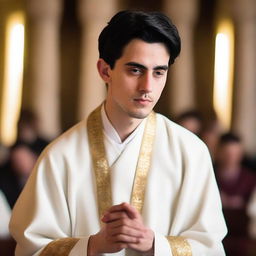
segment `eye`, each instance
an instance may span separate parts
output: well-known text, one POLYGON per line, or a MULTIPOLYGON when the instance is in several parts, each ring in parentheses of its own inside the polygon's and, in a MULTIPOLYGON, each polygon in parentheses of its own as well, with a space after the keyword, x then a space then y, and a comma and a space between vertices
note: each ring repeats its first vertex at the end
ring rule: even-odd
POLYGON ((164 75, 165 75, 166 71, 167 70, 161 70, 163 69, 159 70, 156 70, 155 69, 154 74, 156 77, 160 77, 164 75))
POLYGON ((141 75, 143 73, 142 70, 136 67, 131 68, 129 71, 131 74, 137 75, 141 75))

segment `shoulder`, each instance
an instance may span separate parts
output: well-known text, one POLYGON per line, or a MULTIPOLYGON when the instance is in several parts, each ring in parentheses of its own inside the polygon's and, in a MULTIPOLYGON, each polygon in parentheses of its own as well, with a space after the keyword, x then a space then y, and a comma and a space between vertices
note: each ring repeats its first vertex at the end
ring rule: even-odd
POLYGON ((78 123, 70 128, 55 139, 48 145, 42 153, 41 156, 42 157, 46 155, 53 154, 57 155, 60 154, 66 154, 70 153, 75 150, 79 149, 79 147, 83 144, 87 142, 87 128, 86 124, 87 124, 86 120, 83 120, 78 123))
POLYGON ((86 160, 83 159, 88 159, 89 151, 87 145, 87 135, 86 120, 83 120, 72 127, 58 137, 49 144, 43 151, 40 155, 34 167, 30 180, 37 180, 38 183, 38 177, 45 182, 49 180, 54 180, 57 176, 59 180, 60 179, 62 184, 65 184, 66 180, 66 175, 74 170, 78 171, 82 162, 86 160))
POLYGON ((191 149, 200 148, 204 150, 208 151, 207 147, 203 141, 196 135, 178 124, 172 121, 166 117, 162 115, 157 113, 156 115, 157 119, 157 129, 159 134, 165 134, 165 136, 167 136, 168 141, 171 143, 179 144, 183 149, 191 149))
POLYGON ((213 176, 212 161, 207 147, 203 141, 197 136, 188 130, 179 125, 165 117, 163 115, 157 114, 157 128, 155 146, 156 144, 155 150, 156 154, 159 159, 162 157, 167 162, 171 165, 175 164, 175 172, 178 173, 179 172, 188 175, 187 177, 194 179, 197 175, 201 175, 201 177, 207 179, 208 175, 213 176))

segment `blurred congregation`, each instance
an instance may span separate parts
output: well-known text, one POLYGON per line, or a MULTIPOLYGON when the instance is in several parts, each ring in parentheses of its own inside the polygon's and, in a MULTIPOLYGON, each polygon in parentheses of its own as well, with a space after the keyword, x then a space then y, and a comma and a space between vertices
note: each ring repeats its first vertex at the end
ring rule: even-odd
MULTIPOLYGON (((73 125, 84 118, 105 99, 106 89, 97 72, 96 65, 98 57, 97 41, 99 33, 114 13, 124 9, 136 9, 165 12, 177 26, 181 36, 182 50, 174 66, 170 67, 168 80, 161 99, 157 105, 155 110, 194 133, 204 141, 210 152, 223 206, 223 211, 229 232, 223 242, 227 256, 256 256, 256 81, 256 73, 254 69, 256 65, 256 0, 246 0, 115 0, 0 0, 0 168, 0 255, 14 255, 15 243, 9 235, 8 225, 12 209, 38 158, 46 146, 54 139, 73 125), (8 43, 8 19, 17 13, 22 16, 24 28, 24 50, 20 78, 20 88, 12 86, 12 79, 8 80, 8 43), (219 65, 217 56, 218 50, 217 34, 224 35, 225 29, 221 32, 221 24, 229 24, 231 36, 230 47, 223 50, 219 65), (225 53, 230 52, 226 62, 231 61, 229 69, 225 69, 225 53), (11 91, 9 97, 8 90, 15 87, 19 93, 11 91), (222 78, 218 72, 218 65, 224 73, 222 78)), ((20 45, 20 41, 15 42, 20 45)))

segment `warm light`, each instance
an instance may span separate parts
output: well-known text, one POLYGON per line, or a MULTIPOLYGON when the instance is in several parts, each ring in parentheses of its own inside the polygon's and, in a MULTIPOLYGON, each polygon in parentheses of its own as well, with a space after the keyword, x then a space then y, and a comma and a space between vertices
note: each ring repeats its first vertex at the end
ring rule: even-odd
POLYGON ((1 123, 1 140, 3 144, 10 145, 14 142, 17 133, 16 129, 21 103, 22 92, 23 70, 24 44, 24 15, 21 13, 15 13, 8 18, 6 28, 6 43, 5 50, 6 48, 5 56, 3 92, 3 96, 1 108, 2 108, 1 123))
POLYGON ((214 108, 219 119, 222 125, 225 130, 229 130, 231 125, 232 105, 233 81, 234 52, 234 34, 232 22, 226 21, 220 24, 218 28, 217 33, 215 47, 215 59, 214 82, 214 98, 213 100, 214 104, 214 108))

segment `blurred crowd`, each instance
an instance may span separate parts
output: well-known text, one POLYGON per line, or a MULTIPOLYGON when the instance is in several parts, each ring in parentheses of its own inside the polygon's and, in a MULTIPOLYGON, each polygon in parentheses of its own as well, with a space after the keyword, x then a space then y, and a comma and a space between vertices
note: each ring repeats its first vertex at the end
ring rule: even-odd
MULTIPOLYGON (((207 146, 211 155, 222 202, 224 215, 228 228, 228 234, 224 241, 224 245, 227 256, 249 256, 256 255, 256 157, 250 157, 246 156, 242 139, 236 134, 232 132, 223 133, 217 118, 213 118, 206 125, 199 111, 192 110, 183 113, 176 118, 175 121, 201 138, 207 146)), ((0 229, 0 255, 13 255, 15 243, 10 236, 8 229, 8 225, 12 209, 19 195, 29 176, 38 157, 48 142, 38 134, 37 119, 33 113, 27 110, 22 110, 18 124, 18 132, 16 142, 9 149, 0 144, 0 210, 1 214, 0 229)))
POLYGON ((14 144, 8 148, 0 144, 0 211, 1 215, 0 228, 0 255, 14 255, 14 251, 15 243, 9 234, 8 225, 12 209, 32 170, 36 162, 37 158, 44 148, 48 143, 48 141, 40 136, 38 132, 38 124, 36 116, 33 112, 26 110, 22 110, 18 121, 17 138, 14 144))
POLYGON ((204 141, 208 148, 211 156, 218 186, 222 202, 224 216, 227 224, 228 233, 223 242, 227 256, 256 256, 256 156, 247 156, 245 152, 243 142, 239 135, 231 131, 223 133, 223 130, 216 117, 205 123, 199 111, 192 110, 183 113, 177 117, 176 122, 200 137, 204 141))

